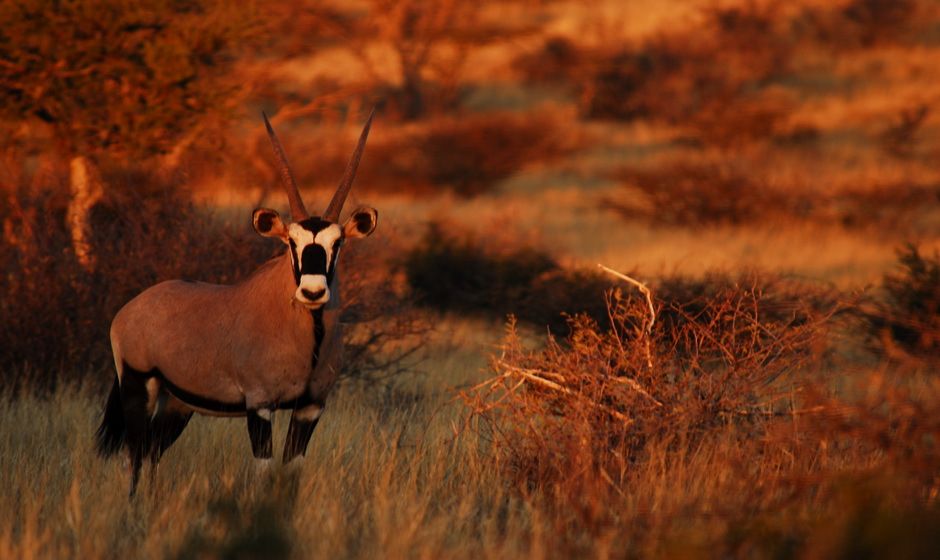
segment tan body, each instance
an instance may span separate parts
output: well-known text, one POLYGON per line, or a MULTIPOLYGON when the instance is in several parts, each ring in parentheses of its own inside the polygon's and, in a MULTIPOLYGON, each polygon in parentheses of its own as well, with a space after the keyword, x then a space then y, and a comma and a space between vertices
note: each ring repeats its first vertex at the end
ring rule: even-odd
MULTIPOLYGON (((332 300, 323 313, 325 332, 314 370, 313 357, 315 351, 314 324, 311 312, 293 299, 295 288, 291 275, 291 263, 286 253, 267 262, 241 283, 229 286, 175 280, 163 282, 144 291, 121 309, 112 323, 111 338, 119 380, 125 364, 138 371, 146 372, 156 369, 174 386, 192 394, 251 409, 270 409, 308 395, 322 401, 335 381, 340 365, 342 335, 337 300, 332 300)), ((208 415, 230 416, 236 413, 205 409, 190 403, 191 408, 208 415)), ((333 294, 339 286, 331 286, 333 294)))

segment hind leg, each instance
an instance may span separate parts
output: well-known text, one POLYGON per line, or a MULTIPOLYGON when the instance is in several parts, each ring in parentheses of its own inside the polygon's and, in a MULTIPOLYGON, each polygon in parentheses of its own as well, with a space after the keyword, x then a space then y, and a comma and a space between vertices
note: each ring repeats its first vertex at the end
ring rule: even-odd
POLYGON ((127 368, 123 376, 120 389, 122 406, 126 427, 126 433, 125 442, 129 460, 130 489, 129 495, 134 496, 138 485, 142 463, 151 446, 150 419, 156 395, 155 383, 151 382, 153 378, 127 368))
POLYGON ((157 399, 157 405, 150 424, 150 447, 149 451, 150 467, 150 484, 152 490, 155 486, 157 465, 165 451, 178 439, 192 417, 193 411, 183 403, 165 391, 160 392, 157 399))

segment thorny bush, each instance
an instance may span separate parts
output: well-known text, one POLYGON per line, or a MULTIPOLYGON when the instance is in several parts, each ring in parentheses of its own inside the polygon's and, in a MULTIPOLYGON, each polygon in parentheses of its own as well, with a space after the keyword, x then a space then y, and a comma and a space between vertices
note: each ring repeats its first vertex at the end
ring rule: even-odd
POLYGON ((782 376, 791 381, 812 362, 823 356, 822 335, 835 308, 817 310, 791 299, 792 309, 767 313, 765 306, 773 307, 774 297, 756 284, 750 287, 721 289, 707 298, 671 303, 658 302, 660 320, 649 340, 643 332, 650 315, 645 303, 613 291, 607 299, 609 328, 601 329, 596 321, 582 315, 570 319, 571 333, 563 342, 550 337, 542 350, 527 350, 521 346, 513 320, 499 354, 492 359, 493 378, 461 394, 472 412, 471 416, 492 440, 495 452, 524 486, 560 485, 571 491, 572 500, 586 485, 610 478, 641 459, 650 442, 681 439, 687 446, 699 445, 709 433, 734 425, 743 438, 758 436, 766 419, 780 411, 781 385, 773 383, 782 376))
MULTIPOLYGON (((840 523, 877 523, 873 512, 850 507, 855 491, 844 491, 851 482, 866 491, 876 478, 888 486, 883 496, 904 496, 897 501, 879 502, 878 515, 897 515, 923 524, 933 518, 929 505, 939 489, 937 449, 940 385, 918 395, 892 384, 880 374, 858 377, 861 398, 838 397, 827 383, 829 330, 842 307, 827 292, 805 285, 801 292, 757 279, 750 285, 709 288, 691 301, 657 301, 658 319, 650 337, 645 334, 650 315, 645 302, 613 291, 608 297, 608 330, 583 315, 571 319, 572 334, 562 341, 550 337, 541 349, 525 349, 511 320, 499 353, 491 358, 492 378, 459 393, 468 409, 467 424, 489 442, 488 455, 508 476, 513 489, 555 511, 559 532, 569 523, 630 549, 663 553, 662 543, 686 532, 691 520, 716 524, 706 551, 779 553, 785 551, 852 550, 856 542, 840 523), (830 519, 804 517, 808 505, 840 512, 830 519), (736 532, 742 526, 765 529, 736 532)), ((914 548, 930 545, 918 539, 914 548)))

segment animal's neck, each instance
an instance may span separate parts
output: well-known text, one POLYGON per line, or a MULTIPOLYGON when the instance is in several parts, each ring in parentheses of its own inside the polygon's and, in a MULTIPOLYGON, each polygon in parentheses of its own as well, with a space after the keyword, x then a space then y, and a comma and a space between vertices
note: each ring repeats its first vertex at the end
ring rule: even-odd
POLYGON ((292 264, 289 254, 285 253, 265 263, 240 285, 239 289, 244 292, 238 295, 247 305, 255 306, 254 312, 263 314, 276 324, 281 336, 293 336, 298 341, 311 341, 310 335, 313 331, 313 365, 316 365, 318 350, 326 333, 338 319, 340 304, 340 283, 338 274, 334 274, 330 287, 331 294, 329 303, 322 309, 312 311, 299 304, 294 296, 297 287, 294 281, 292 264))
POLYGON ((249 305, 256 305, 258 312, 274 315, 283 315, 285 320, 291 317, 302 316, 309 316, 309 312, 295 300, 294 295, 296 288, 293 278, 292 265, 289 254, 285 253, 268 261, 262 265, 238 287, 243 291, 243 303, 249 305))

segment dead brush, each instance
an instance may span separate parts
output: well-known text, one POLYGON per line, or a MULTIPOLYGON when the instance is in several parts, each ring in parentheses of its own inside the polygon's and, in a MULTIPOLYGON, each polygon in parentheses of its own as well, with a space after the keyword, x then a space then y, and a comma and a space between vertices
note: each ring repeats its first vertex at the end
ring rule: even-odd
POLYGON ((592 525, 610 514, 607 500, 628 490, 632 474, 657 447, 694 449, 717 434, 730 432, 742 441, 761 437, 768 421, 798 413, 784 402, 794 384, 802 382, 802 372, 824 352, 824 333, 836 307, 817 309, 796 294, 789 310, 764 310, 778 298, 756 284, 749 287, 732 286, 700 300, 667 302, 624 296, 619 289, 608 293, 608 330, 585 316, 570 319, 571 335, 562 342, 550 336, 543 349, 525 349, 520 342, 513 319, 508 323, 506 337, 490 364, 495 375, 459 394, 469 411, 468 421, 490 440, 494 456, 523 491, 543 490, 581 513, 581 521, 592 525), (665 312, 666 322, 652 321, 665 312))

